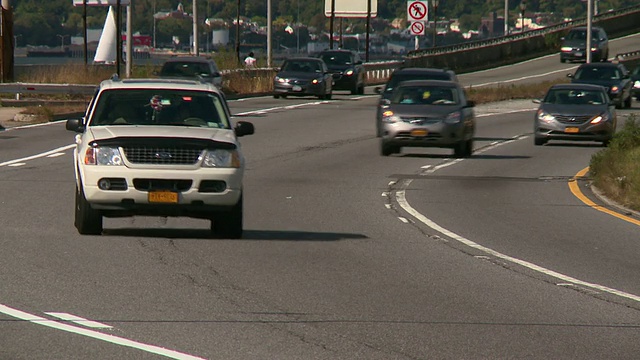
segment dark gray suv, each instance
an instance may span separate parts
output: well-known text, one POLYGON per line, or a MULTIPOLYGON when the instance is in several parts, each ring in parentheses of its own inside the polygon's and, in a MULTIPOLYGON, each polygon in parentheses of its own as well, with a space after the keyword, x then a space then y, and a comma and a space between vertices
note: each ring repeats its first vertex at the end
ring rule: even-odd
MULTIPOLYGON (((586 26, 572 28, 565 37, 561 38, 562 42, 561 48, 560 59, 561 63, 565 63, 567 61, 586 61, 587 52, 586 48, 587 30, 586 26)), ((609 55, 608 36, 602 27, 592 27, 592 34, 591 47, 592 61, 606 61, 609 55)))

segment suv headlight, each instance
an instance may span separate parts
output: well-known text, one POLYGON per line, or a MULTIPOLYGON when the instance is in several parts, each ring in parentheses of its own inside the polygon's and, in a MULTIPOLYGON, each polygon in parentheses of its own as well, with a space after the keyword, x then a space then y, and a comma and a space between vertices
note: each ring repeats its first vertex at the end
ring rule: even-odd
POLYGON ((275 81, 280 83, 284 83, 288 82, 288 79, 279 77, 280 76, 276 76, 275 79, 275 81))
POLYGON ((349 76, 353 75, 354 71, 353 69, 348 69, 344 74, 348 76, 349 76))
POLYGON ((450 113, 445 119, 445 123, 450 124, 456 124, 460 122, 462 116, 460 111, 455 111, 457 112, 450 113))
POLYGON ((634 83, 633 87, 636 88, 640 88, 640 80, 636 80, 634 83))
POLYGON ((122 157, 119 148, 115 147, 88 147, 85 153, 84 162, 85 165, 101 165, 116 166, 120 166, 124 165, 122 157))
POLYGON ((202 167, 213 168, 240 168, 241 164, 241 156, 237 150, 216 149, 214 150, 205 150, 202 163, 202 167))
POLYGON ((572 51, 572 47, 561 47, 561 51, 564 52, 568 52, 572 51))
POLYGON ((538 110, 537 115, 537 119, 540 121, 544 122, 549 123, 555 120, 555 117, 552 115, 542 110, 538 110))

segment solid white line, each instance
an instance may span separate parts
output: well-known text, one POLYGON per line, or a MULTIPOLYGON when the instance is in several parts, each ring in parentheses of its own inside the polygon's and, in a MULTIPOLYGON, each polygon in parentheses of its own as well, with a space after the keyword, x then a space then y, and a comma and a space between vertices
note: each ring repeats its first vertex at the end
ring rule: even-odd
POLYGON ((64 153, 56 153, 54 154, 49 155, 46 157, 50 158, 53 158, 65 155, 64 153))
POLYGON ((403 217, 398 217, 398 219, 404 223, 409 223, 408 219, 407 219, 403 217))
POLYGON ((76 323, 83 326, 94 328, 98 328, 111 329, 112 326, 93 321, 71 314, 67 313, 53 312, 45 312, 45 314, 58 318, 62 320, 69 321, 76 323))
MULTIPOLYGON (((489 248, 476 243, 442 227, 420 213, 411 206, 406 199, 405 190, 398 190, 396 193, 396 199, 400 207, 415 218, 430 228, 444 235, 465 245, 506 261, 514 263, 535 271, 558 279, 572 284, 579 285, 592 289, 597 290, 618 296, 638 302, 640 302, 640 296, 628 293, 601 285, 580 280, 537 265, 523 260, 506 255, 489 248)), ((431 173, 443 167, 450 166, 465 159, 457 159, 440 165, 427 172, 431 173)), ((511 139, 492 146, 496 147, 527 138, 527 136, 517 136, 511 139)), ((408 188, 413 179, 405 179, 402 184, 403 189, 408 188)))
POLYGON ((45 157, 55 153, 73 148, 77 145, 76 144, 73 144, 65 146, 55 149, 42 153, 23 158, 19 159, 17 159, 0 163, 0 167, 15 164, 24 161, 32 160, 38 158, 45 157))
POLYGON ((8 166, 13 167, 18 167, 26 165, 26 163, 16 163, 12 164, 8 165, 8 166))
POLYGON ((167 357, 182 360, 204 360, 202 358, 159 347, 137 342, 108 334, 104 334, 93 330, 81 328, 51 320, 28 313, 0 304, 0 313, 36 324, 76 334, 92 338, 114 344, 128 347, 167 357))

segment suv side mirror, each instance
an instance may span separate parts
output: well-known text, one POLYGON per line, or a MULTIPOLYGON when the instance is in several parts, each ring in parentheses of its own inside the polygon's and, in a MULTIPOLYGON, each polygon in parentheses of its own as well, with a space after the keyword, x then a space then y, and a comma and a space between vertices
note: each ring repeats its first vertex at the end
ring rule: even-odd
POLYGON ((73 118, 75 119, 68 119, 66 122, 65 126, 66 130, 72 131, 80 133, 84 132, 84 127, 81 119, 73 118))
POLYGON ((240 137, 242 136, 254 134, 255 128, 254 130, 254 125, 250 122, 242 121, 238 121, 234 129, 236 136, 240 137))
POLYGON ((574 76, 574 74, 572 73, 570 73, 566 75, 568 78, 573 78, 574 76))

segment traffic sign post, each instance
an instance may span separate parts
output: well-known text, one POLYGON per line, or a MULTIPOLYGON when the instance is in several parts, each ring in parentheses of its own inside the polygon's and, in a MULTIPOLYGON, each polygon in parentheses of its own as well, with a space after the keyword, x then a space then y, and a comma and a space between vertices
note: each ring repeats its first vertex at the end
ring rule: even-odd
POLYGON ((426 31, 426 21, 428 21, 428 1, 409 0, 407 3, 407 17, 409 24, 409 30, 412 35, 415 35, 415 50, 419 50, 419 40, 418 36, 425 35, 426 31))
POLYGON ((407 3, 407 17, 410 22, 417 21, 428 21, 428 1, 419 1, 409 0, 407 3))
POLYGON ((409 29, 411 34, 416 36, 421 35, 425 35, 425 23, 421 21, 412 21, 410 24, 409 29))

